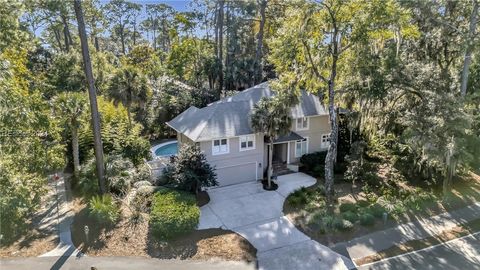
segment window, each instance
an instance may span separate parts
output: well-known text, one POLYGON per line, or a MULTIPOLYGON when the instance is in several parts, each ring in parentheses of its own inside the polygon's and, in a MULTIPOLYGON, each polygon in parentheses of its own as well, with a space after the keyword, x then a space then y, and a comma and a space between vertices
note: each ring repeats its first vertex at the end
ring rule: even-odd
POLYGON ((239 137, 240 145, 240 151, 243 151, 255 149, 255 136, 253 135, 247 135, 245 136, 241 136, 239 137))
POLYGON ((321 148, 328 148, 329 146, 330 138, 330 134, 322 134, 321 141, 321 148))
POLYGON ((305 138, 305 139, 297 141, 296 142, 295 153, 295 157, 300 157, 308 152, 308 138, 305 138))
POLYGON ((296 121, 296 129, 299 130, 307 130, 309 125, 309 119, 306 117, 302 117, 304 118, 297 118, 296 121))
POLYGON ((212 155, 216 155, 229 153, 228 140, 229 139, 220 139, 216 140, 213 140, 212 143, 213 144, 212 149, 212 155))

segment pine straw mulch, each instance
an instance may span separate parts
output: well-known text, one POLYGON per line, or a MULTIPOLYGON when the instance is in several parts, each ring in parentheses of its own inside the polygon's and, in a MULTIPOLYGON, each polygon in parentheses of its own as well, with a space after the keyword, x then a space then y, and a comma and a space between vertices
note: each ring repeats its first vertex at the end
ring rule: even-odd
POLYGON ((89 256, 125 256, 152 257, 162 259, 182 259, 209 260, 213 259, 220 260, 254 262, 256 259, 256 249, 245 239, 239 235, 231 231, 219 229, 198 230, 189 234, 168 242, 164 242, 156 241, 149 231, 148 215, 144 213, 142 221, 134 224, 125 216, 113 227, 108 228, 102 227, 88 217, 88 210, 85 203, 76 198, 75 207, 76 214, 72 226, 72 239, 76 247, 80 249, 89 256), (89 242, 86 244, 84 229, 85 224, 89 226, 89 242))

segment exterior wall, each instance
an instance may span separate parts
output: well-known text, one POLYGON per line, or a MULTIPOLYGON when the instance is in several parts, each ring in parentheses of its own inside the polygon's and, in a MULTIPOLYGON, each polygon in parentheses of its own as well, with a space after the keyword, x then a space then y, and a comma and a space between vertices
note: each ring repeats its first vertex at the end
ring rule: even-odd
POLYGON ((193 143, 193 141, 181 133, 178 133, 177 131, 177 141, 180 148, 184 143, 191 144, 193 143))
POLYGON ((244 168, 239 167, 237 171, 231 166, 254 163, 256 164, 256 172, 257 179, 261 179, 263 177, 264 159, 264 142, 262 134, 255 134, 255 149, 243 151, 240 152, 239 137, 228 138, 229 149, 229 153, 226 154, 212 155, 212 140, 199 142, 200 148, 204 153, 208 161, 211 165, 216 166, 217 170, 228 167, 232 173, 244 174, 244 168))
MULTIPOLYGON (((330 134, 331 130, 329 122, 329 118, 328 114, 323 116, 317 116, 309 117, 309 126, 308 130, 299 130, 297 131, 296 127, 296 123, 295 118, 292 125, 292 131, 294 131, 298 134, 303 137, 308 137, 308 153, 328 150, 325 148, 321 148, 321 138, 322 134, 330 134)), ((294 163, 299 161, 299 158, 295 158, 295 142, 290 142, 290 163, 294 163)))

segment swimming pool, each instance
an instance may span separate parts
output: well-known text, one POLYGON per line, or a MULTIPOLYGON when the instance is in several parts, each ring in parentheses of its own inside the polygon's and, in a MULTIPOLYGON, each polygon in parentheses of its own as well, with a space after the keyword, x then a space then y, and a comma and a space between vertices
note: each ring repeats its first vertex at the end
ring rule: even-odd
POLYGON ((151 151, 154 157, 163 157, 175 155, 178 153, 178 145, 177 141, 169 141, 171 142, 166 142, 155 146, 151 148, 151 151))

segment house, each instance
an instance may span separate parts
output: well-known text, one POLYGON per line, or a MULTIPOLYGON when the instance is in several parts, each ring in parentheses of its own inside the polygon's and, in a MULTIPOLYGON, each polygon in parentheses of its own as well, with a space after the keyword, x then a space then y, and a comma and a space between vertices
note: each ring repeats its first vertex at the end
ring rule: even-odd
MULTIPOLYGON (((275 93, 269 87, 268 81, 234 95, 220 100, 200 109, 193 106, 188 109, 166 124, 177 132, 177 138, 179 146, 185 143, 196 143, 204 153, 209 163, 216 167, 218 182, 222 186, 262 179, 268 164, 268 146, 262 133, 254 133, 251 127, 250 118, 254 105, 263 97, 272 97, 275 93)), ((273 162, 276 168, 284 166, 295 170, 295 166, 302 155, 328 149, 330 129, 328 113, 316 95, 302 91, 299 104, 291 109, 292 125, 290 133, 275 140, 273 151, 273 162)))

